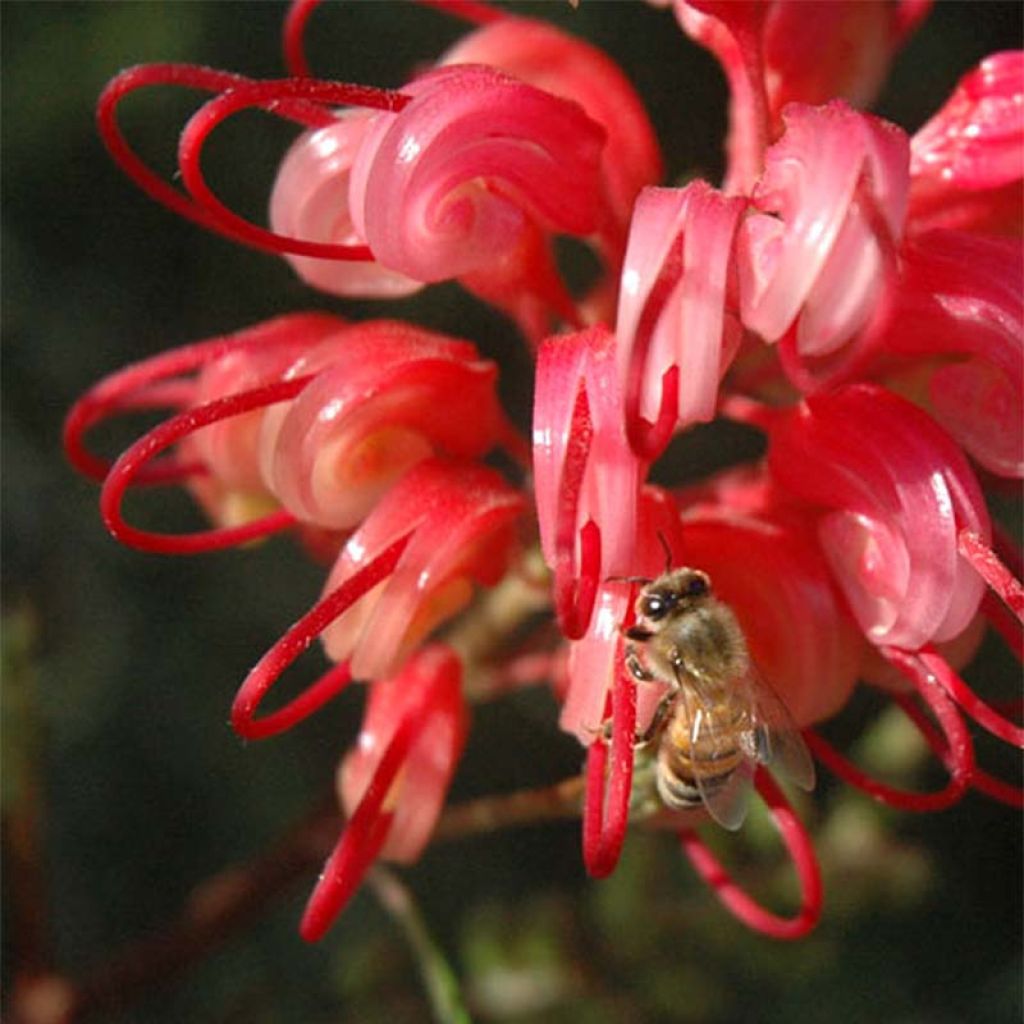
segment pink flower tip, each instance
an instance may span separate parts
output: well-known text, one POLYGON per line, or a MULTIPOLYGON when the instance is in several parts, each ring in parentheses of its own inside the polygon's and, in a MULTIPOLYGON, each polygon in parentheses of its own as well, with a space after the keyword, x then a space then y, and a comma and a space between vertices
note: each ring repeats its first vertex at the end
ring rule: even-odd
POLYGON ((910 403, 874 385, 854 385, 812 398, 779 422, 771 437, 768 460, 772 478, 790 493, 819 510, 817 532, 821 547, 860 627, 871 642, 915 650, 930 642, 947 640, 962 632, 977 612, 985 587, 957 550, 960 530, 971 529, 986 539, 990 532, 988 512, 974 475, 958 446, 931 418, 910 403))
POLYGON ((911 215, 917 231, 939 227, 954 227, 1016 235, 1021 223, 1020 196, 1021 182, 1024 177, 1024 51, 1008 51, 989 56, 962 79, 942 109, 916 133, 911 143, 912 173, 911 215))
POLYGON ((303 939, 312 942, 320 939, 347 904, 378 856, 407 863, 417 859, 428 841, 441 810, 446 792, 465 742, 468 720, 461 689, 461 664, 451 649, 438 645, 421 649, 395 677, 373 684, 357 746, 342 760, 337 786, 349 820, 308 901, 299 929, 303 939))
POLYGON ((405 473, 344 546, 326 584, 324 593, 331 593, 374 561, 398 536, 411 536, 388 581, 363 595, 323 631, 323 643, 328 656, 334 661, 350 661, 353 673, 360 678, 381 678, 392 674, 426 636, 469 604, 475 585, 493 586, 504 574, 518 543, 516 523, 524 508, 524 498, 492 470, 481 466, 429 458, 405 473))

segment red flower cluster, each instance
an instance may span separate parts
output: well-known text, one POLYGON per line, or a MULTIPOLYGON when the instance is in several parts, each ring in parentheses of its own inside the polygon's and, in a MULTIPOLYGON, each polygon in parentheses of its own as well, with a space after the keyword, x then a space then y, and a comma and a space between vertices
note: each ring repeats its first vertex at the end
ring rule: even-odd
MULTIPOLYGON (((928 4, 674 1, 679 25, 720 59, 732 91, 726 182, 663 188, 659 148, 638 96, 606 55, 550 26, 475 2, 434 3, 479 26, 399 93, 310 78, 301 39, 314 2, 297 0, 284 28, 291 78, 266 82, 184 64, 126 70, 103 91, 97 117, 111 155, 152 196, 203 226, 287 258, 306 283, 335 295, 388 298, 451 279, 512 317, 537 357, 532 457, 496 398, 497 367, 467 342, 387 319, 352 324, 323 314, 295 314, 138 363, 100 382, 70 411, 65 436, 70 461, 103 484, 101 509, 112 534, 132 547, 170 553, 209 551, 291 527, 332 564, 322 599, 263 656, 237 693, 231 723, 243 737, 267 737, 297 724, 355 679, 370 681, 362 735, 340 768, 339 794, 350 819, 307 908, 302 934, 320 937, 377 856, 412 861, 429 841, 466 736, 465 658, 437 632, 516 569, 534 531, 551 574, 550 605, 562 633, 561 724, 588 748, 583 832, 584 860, 594 876, 614 869, 630 818, 644 813, 638 739, 658 726, 669 678, 648 685, 626 667, 638 585, 675 566, 700 567, 737 618, 752 658, 821 763, 880 800, 916 811, 947 806, 972 787, 1019 807, 1022 792, 978 768, 964 717, 1019 747, 1024 731, 974 694, 956 673, 971 658, 986 620, 1021 654, 1019 555, 994 532, 979 481, 1024 476, 1024 303, 1021 291, 1021 182, 1024 177, 1024 55, 996 53, 962 81, 946 106, 915 136, 864 112, 896 50, 928 4), (885 689, 907 711, 951 776, 945 790, 906 794, 866 776, 810 728, 841 710, 859 681, 885 689), (271 230, 242 220, 215 197, 201 174, 201 147, 221 121, 253 106, 304 127, 281 166, 270 202, 271 230), (178 84, 213 92, 180 136, 180 192, 143 165, 118 129, 116 106, 138 87, 178 84), (763 430, 767 457, 676 492, 648 484, 650 469, 676 433, 722 416, 763 430), (133 484, 184 484, 215 525, 199 535, 156 535, 125 523, 120 506, 133 484), (84 434, 105 417, 158 406, 175 412, 109 465, 85 448, 84 434), (288 705, 257 718, 256 711, 278 676, 319 636, 334 667, 288 705), (552 245, 565 235, 592 248, 602 272, 586 295, 576 299, 558 272, 552 245), (512 468, 505 476, 481 461, 498 448, 512 468)), ((680 842, 698 871, 749 926, 781 939, 804 935, 821 913, 821 882, 810 839, 770 775, 771 753, 743 747, 748 775, 778 824, 804 886, 800 913, 784 920, 759 907, 732 883, 693 831, 694 813, 678 814, 680 842)), ((697 757, 700 712, 687 750, 697 757)))

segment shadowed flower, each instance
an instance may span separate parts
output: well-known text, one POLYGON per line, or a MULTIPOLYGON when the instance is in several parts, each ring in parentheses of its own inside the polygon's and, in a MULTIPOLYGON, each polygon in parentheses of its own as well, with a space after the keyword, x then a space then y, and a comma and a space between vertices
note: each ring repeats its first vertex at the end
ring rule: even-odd
POLYGON ((532 453, 503 410, 496 389, 499 367, 469 342, 389 319, 350 323, 322 314, 298 314, 176 350, 113 374, 71 410, 64 437, 71 462, 102 484, 101 509, 112 534, 133 547, 173 554, 213 550, 293 527, 330 568, 320 599, 265 653, 238 690, 230 720, 240 736, 262 738, 295 726, 358 678, 369 683, 362 733, 339 767, 338 790, 348 821, 309 902, 301 928, 307 940, 322 936, 378 856, 408 864, 422 853, 437 822, 468 731, 468 703, 486 674, 511 686, 549 678, 561 704, 559 724, 584 746, 583 862, 594 877, 614 870, 631 822, 671 827, 696 870, 745 924, 777 939, 799 938, 819 920, 824 896, 810 835, 769 771, 809 789, 814 775, 798 733, 822 764, 881 801, 915 811, 946 808, 972 787, 1017 806, 1022 792, 978 768, 966 719, 1020 747, 1023 731, 958 677, 990 621, 1019 655, 1024 598, 1016 553, 999 539, 970 459, 998 476, 1021 476, 1023 337, 1020 287, 1021 55, 998 53, 962 82, 948 105, 915 136, 849 105, 871 100, 897 48, 928 7, 926 3, 674 3, 679 23, 722 61, 732 93, 726 182, 664 187, 655 134, 631 85, 605 55, 559 30, 476 3, 439 5, 478 27, 399 92, 310 78, 301 40, 313 3, 299 0, 287 20, 285 50, 294 78, 266 82, 188 65, 155 65, 122 72, 100 97, 99 127, 114 157, 148 193, 201 225, 287 259, 304 281, 337 296, 394 298, 452 278, 514 319, 535 359, 532 453), (937 793, 905 793, 855 767, 814 728, 843 710, 859 682, 879 687, 905 710, 951 778, 937 793), (205 183, 199 161, 206 138, 224 119, 255 106, 303 128, 278 170, 267 229, 232 214, 205 183), (754 790, 766 805, 800 878, 801 906, 790 918, 763 909, 740 889, 694 831, 706 816, 735 829, 754 790), (178 84, 215 93, 186 124, 178 151, 183 192, 160 179, 135 156, 116 124, 116 106, 136 88, 178 84), (723 416, 764 432, 767 457, 674 490, 649 483, 652 466, 678 432, 723 416), (125 523, 121 503, 132 485, 186 485, 215 525, 197 534, 156 534, 125 523), (104 418, 156 407, 173 411, 111 465, 86 449, 83 436, 104 418), (269 689, 318 636, 332 665, 295 698, 257 717, 269 689), (558 235, 581 240, 599 256, 603 275, 577 301, 553 258, 558 235), (522 639, 539 610, 553 615, 560 633, 539 653, 522 639))
POLYGON ((468 720, 461 689, 461 666, 456 655, 441 645, 422 648, 396 677, 373 682, 357 746, 344 758, 338 772, 338 791, 350 819, 310 898, 301 925, 301 934, 309 941, 319 940, 353 894, 376 857, 407 863, 416 860, 429 839, 467 736, 468 720))

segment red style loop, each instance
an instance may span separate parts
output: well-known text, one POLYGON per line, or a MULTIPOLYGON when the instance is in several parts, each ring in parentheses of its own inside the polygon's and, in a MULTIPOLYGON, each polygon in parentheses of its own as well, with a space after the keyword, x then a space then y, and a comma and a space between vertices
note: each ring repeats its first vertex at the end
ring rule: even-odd
MULTIPOLYGON (((882 803, 902 810, 924 812, 943 810, 958 802, 972 783, 975 771, 973 746, 970 735, 953 700, 949 697, 934 674, 918 655, 889 647, 882 647, 879 652, 912 682, 921 698, 933 714, 943 733, 945 754, 942 759, 950 774, 950 780, 943 789, 930 793, 917 793, 899 789, 873 778, 850 762, 825 739, 811 730, 804 731, 804 737, 813 755, 839 778, 882 803)), ((911 720, 921 729, 921 717, 911 714, 911 720)))
POLYGON ((966 715, 991 734, 1017 748, 1024 749, 1024 728, 1014 724, 977 696, 971 688, 946 662, 933 647, 929 646, 919 652, 920 661, 936 678, 939 684, 966 715))
POLYGON ((583 819, 583 851, 586 868, 591 877, 602 879, 613 871, 619 859, 627 828, 633 774, 637 708, 636 687, 623 668, 616 675, 610 699, 612 723, 611 765, 608 769, 608 745, 603 737, 598 737, 589 748, 586 769, 586 790, 583 819))
MULTIPOLYGON (((1024 788, 1017 786, 995 777, 976 766, 972 780, 971 787, 996 801, 1017 809, 1024 809, 1024 788)), ((942 735, 938 732, 919 707, 906 694, 895 694, 894 698, 905 712, 915 723, 933 751, 948 767, 950 763, 948 748, 942 735)))
POLYGON ((307 78, 293 78, 267 81, 247 81, 231 87, 203 105, 190 119, 180 137, 178 155, 181 177, 193 200, 203 211, 213 229, 237 242, 271 253, 287 253, 323 259, 370 261, 374 258, 368 246, 314 242, 279 234, 261 227, 232 212, 216 197, 207 184, 201 170, 201 154, 207 138, 219 124, 240 111, 254 107, 278 112, 272 105, 285 100, 312 100, 325 115, 310 127, 320 128, 335 124, 336 119, 326 106, 352 106, 395 113, 401 110, 412 98, 401 93, 364 86, 307 78))
POLYGON ((966 558, 990 588, 1008 607, 1020 621, 1024 621, 1024 587, 1009 568, 1001 561, 998 554, 989 547, 977 533, 967 530, 961 530, 958 536, 958 549, 961 555, 966 558))
POLYGON ((305 614, 267 651, 248 675, 236 695, 231 712, 231 725, 237 733, 247 739, 261 739, 287 730, 310 715, 343 690, 352 680, 347 661, 335 666, 285 706, 259 719, 255 718, 257 708, 283 671, 295 661, 330 624, 358 599, 392 573, 411 536, 406 534, 352 575, 305 614))
POLYGON ((816 926, 822 912, 823 892, 820 870, 810 836, 778 786, 767 772, 758 768, 755 781, 758 792, 769 810, 796 869, 801 888, 801 904, 797 914, 789 918, 781 917, 763 907, 741 888, 693 830, 685 830, 679 834, 681 846, 697 873, 713 890, 723 905, 739 920, 753 930, 775 939, 792 940, 804 937, 816 926))
POLYGON ((166 63, 139 66, 125 70, 110 81, 101 94, 96 113, 99 133, 112 158, 146 194, 179 215, 237 242, 271 253, 293 252, 321 258, 372 260, 367 246, 343 246, 309 242, 278 235, 249 222, 224 207, 204 183, 199 165, 199 156, 206 137, 220 121, 241 109, 256 107, 309 128, 323 128, 337 121, 331 106, 349 105, 389 111, 399 111, 410 99, 400 93, 363 86, 305 78, 259 81, 234 73, 222 72, 196 65, 166 63), (180 171, 191 195, 183 194, 158 175, 135 153, 122 133, 117 120, 117 107, 126 96, 139 89, 159 85, 173 85, 220 94, 194 114, 183 134, 179 150, 180 171))
MULTIPOLYGON (((153 199, 179 215, 210 230, 220 230, 206 211, 155 173, 132 149, 120 129, 117 118, 117 107, 123 99, 138 89, 161 85, 176 86, 217 93, 251 81, 242 75, 195 65, 174 63, 155 63, 126 69, 114 77, 103 90, 97 103, 96 113, 98 132, 112 158, 135 184, 153 199)), ((314 104, 292 101, 280 105, 275 112, 310 127, 321 127, 333 121, 333 114, 314 104)))
POLYGON ((100 497, 101 514, 109 531, 118 541, 136 549, 165 554, 191 554, 223 549, 256 540, 294 525, 296 520, 288 511, 280 510, 238 526, 180 534, 161 534, 136 528, 123 521, 121 507, 125 493, 136 480, 148 461, 187 435, 219 421, 294 398, 312 379, 311 375, 273 383, 219 399, 182 412, 162 423, 139 439, 119 457, 105 480, 100 497))
POLYGON ((306 25, 315 8, 319 6, 321 0, 292 0, 283 23, 282 32, 282 42, 285 65, 293 77, 311 77, 311 70, 305 55, 304 36, 306 25))
MULTIPOLYGON (((85 444, 85 435, 102 422, 124 412, 167 407, 180 409, 194 404, 195 380, 183 376, 238 350, 293 346, 300 337, 311 346, 346 325, 342 318, 320 313, 299 313, 284 315, 239 331, 179 347, 130 365, 106 377, 91 388, 75 402, 64 421, 62 440, 66 456, 73 467, 87 477, 100 483, 109 472, 113 464, 89 451, 85 444)), ((140 484, 172 482, 197 472, 201 467, 171 462, 147 466, 137 474, 136 482, 140 484)))
POLYGON ((319 941, 352 897, 386 841, 393 819, 393 812, 384 810, 385 802, 405 762, 417 730, 420 726, 419 715, 410 711, 397 729, 363 797, 356 808, 327 861, 306 906, 299 930, 301 937, 308 942, 319 941))

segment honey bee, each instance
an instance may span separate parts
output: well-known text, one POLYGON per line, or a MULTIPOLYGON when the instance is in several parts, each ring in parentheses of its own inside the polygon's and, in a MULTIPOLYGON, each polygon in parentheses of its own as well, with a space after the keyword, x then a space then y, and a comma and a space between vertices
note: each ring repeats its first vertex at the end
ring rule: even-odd
POLYGON ((814 764, 784 705, 759 676, 749 655, 744 634, 732 610, 714 596, 709 575, 694 568, 669 569, 655 580, 633 579, 644 584, 635 602, 635 624, 624 630, 626 667, 638 682, 667 684, 670 689, 658 707, 648 730, 637 738, 639 747, 654 756, 656 790, 664 804, 673 809, 690 809, 703 804, 713 819, 729 830, 738 829, 745 818, 757 764, 768 765, 805 790, 814 788, 814 764))

